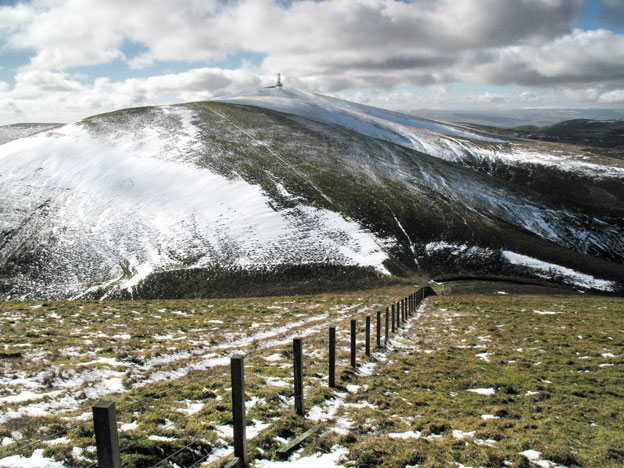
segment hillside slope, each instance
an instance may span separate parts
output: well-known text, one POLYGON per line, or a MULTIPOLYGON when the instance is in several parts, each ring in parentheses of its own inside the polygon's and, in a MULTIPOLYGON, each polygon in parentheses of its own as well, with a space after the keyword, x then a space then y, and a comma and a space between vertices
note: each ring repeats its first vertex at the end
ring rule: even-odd
POLYGON ((490 173, 495 173, 499 164, 520 168, 536 165, 570 173, 606 177, 624 177, 624 164, 616 159, 588 160, 587 156, 571 148, 542 145, 513 138, 510 133, 504 134, 473 126, 436 121, 350 102, 317 94, 289 89, 267 88, 251 92, 218 98, 216 102, 226 102, 260 107, 336 124, 363 134, 405 146, 445 160, 456 162, 490 173))
POLYGON ((63 124, 45 123, 24 123, 20 124, 16 124, 0 126, 0 145, 21 138, 62 125, 63 124))
MULTIPOLYGON (((185 281, 196 272, 206 279, 216 272, 270 271, 284 265, 344 265, 385 274, 473 272, 555 278, 571 285, 617 291, 624 272, 623 220, 615 203, 602 196, 602 204, 586 197, 586 206, 569 200, 562 201, 522 184, 515 184, 397 144, 362 134, 337 125, 260 108, 213 102, 168 107, 131 109, 99 116, 0 146, 0 208, 0 294, 6 298, 48 298, 158 295, 164 280, 175 296, 176 271, 184 271, 185 281)), ((593 178, 582 176, 588 185, 596 184, 593 178)))

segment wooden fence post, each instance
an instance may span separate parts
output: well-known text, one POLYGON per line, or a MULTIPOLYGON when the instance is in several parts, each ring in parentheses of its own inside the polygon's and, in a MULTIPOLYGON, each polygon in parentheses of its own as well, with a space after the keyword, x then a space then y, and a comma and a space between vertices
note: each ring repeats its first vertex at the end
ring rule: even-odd
POLYGON ((392 307, 392 332, 394 335, 395 331, 395 305, 393 302, 392 307))
POLYGON ((297 415, 304 416, 303 390, 303 380, 302 357, 302 338, 293 338, 293 353, 294 375, 295 410, 297 415))
POLYGON ((366 335, 365 352, 366 356, 370 356, 370 334, 371 322, 371 318, 370 316, 366 316, 366 335))
POLYGON ((245 409, 244 359, 244 355, 238 354, 231 357, 231 372, 233 431, 234 443, 234 456, 239 459, 244 467, 248 467, 249 461, 247 451, 245 409))
POLYGON ((356 367, 356 320, 352 318, 351 323, 351 367, 356 367))
POLYGON ((335 385, 335 367, 336 345, 336 327, 330 327, 329 330, 329 387, 334 389, 335 385))
POLYGON ((377 312, 377 319, 376 338, 376 344, 378 348, 381 347, 381 312, 379 309, 377 312))
POLYGON ((384 341, 385 346, 387 346, 389 339, 389 307, 386 307, 385 314, 385 343, 384 341))
POLYGON ((94 428, 97 450, 98 468, 121 468, 121 463, 117 425, 115 403, 111 402, 100 402, 92 407, 94 428))

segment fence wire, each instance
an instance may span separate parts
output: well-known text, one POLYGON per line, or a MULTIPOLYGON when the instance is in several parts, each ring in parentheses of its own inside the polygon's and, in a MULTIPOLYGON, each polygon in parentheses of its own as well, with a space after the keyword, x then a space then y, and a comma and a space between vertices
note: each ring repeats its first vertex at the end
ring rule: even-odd
MULTIPOLYGON (((120 453, 126 453, 131 449, 151 437, 159 435, 166 431, 176 427, 180 423, 193 417, 206 410, 214 407, 218 402, 214 402, 203 406, 198 410, 182 417, 173 422, 171 422, 157 431, 141 437, 130 444, 120 449, 120 453)), ((65 434, 69 431, 80 427, 93 421, 93 415, 88 418, 65 429, 58 431, 50 436, 44 438, 27 440, 27 445, 23 445, 3 456, 3 458, 18 454, 23 454, 27 449, 44 443, 57 438, 65 434)), ((173 387, 158 393, 150 395, 140 399, 132 401, 117 408, 118 412, 125 410, 139 404, 158 399, 171 393, 192 385, 195 385, 214 377, 211 375, 201 379, 179 385, 173 387)), ((148 468, 157 468, 194 445, 203 443, 195 437, 190 442, 148 468)), ((423 287, 415 292, 413 305, 417 307, 429 294, 430 287, 423 287)), ((194 468, 200 465, 213 455, 216 449, 213 448, 210 453, 203 456, 188 468, 194 468)), ((92 468, 98 466, 97 460, 85 468, 92 468)), ((412 304, 407 297, 406 306, 410 308, 412 304)), ((393 302, 392 305, 398 304, 398 302, 393 302)), ((381 309, 383 314, 385 309, 381 309)), ((407 320, 407 316, 402 321, 407 320)))

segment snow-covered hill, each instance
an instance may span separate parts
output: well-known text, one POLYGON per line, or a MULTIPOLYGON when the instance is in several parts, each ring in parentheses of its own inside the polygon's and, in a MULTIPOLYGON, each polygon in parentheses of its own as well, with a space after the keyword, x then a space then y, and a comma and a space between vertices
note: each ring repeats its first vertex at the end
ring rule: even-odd
POLYGON ((235 176, 227 177, 189 162, 201 148, 196 127, 190 123, 193 114, 185 108, 163 108, 155 112, 156 120, 127 132, 120 128, 113 133, 94 135, 84 123, 72 124, 47 133, 0 146, 1 183, 4 188, 0 194, 0 229, 4 237, 0 252, 0 263, 4 265, 25 249, 40 257, 33 260, 36 276, 26 274, 24 280, 33 282, 29 287, 48 294, 80 296, 88 285, 97 286, 112 281, 125 288, 132 286, 156 269, 171 268, 187 263, 194 266, 217 264, 221 266, 291 263, 329 262, 372 266, 383 271, 382 261, 386 258, 382 240, 335 212, 309 206, 274 209, 268 196, 258 187, 235 176))
MULTIPOLYGON (((557 199, 407 147, 351 130, 358 123, 351 114, 337 111, 330 98, 316 98, 315 107, 330 116, 343 115, 343 125, 265 109, 217 102, 125 110, 103 115, 0 145, 0 296, 7 298, 100 297, 158 287, 158 274, 179 271, 235 271, 291 265, 344 265, 402 274, 412 271, 431 273, 478 272, 555 277, 572 285, 608 290, 618 288, 617 280, 624 276, 623 220, 611 206, 620 203, 614 191, 589 177, 587 206, 557 199)), ((487 135, 469 134, 458 127, 416 119, 423 132, 493 145, 487 135)), ((300 92, 278 98, 279 106, 300 106, 300 92)), ((274 90, 259 92, 267 101, 274 90)), ((360 119, 366 126, 373 109, 360 119)))
POLYGON ((585 155, 561 148, 554 148, 524 141, 504 139, 497 135, 491 135, 460 125, 431 120, 354 103, 313 93, 281 88, 267 88, 247 93, 222 97, 216 101, 256 106, 336 124, 366 135, 402 145, 450 161, 457 162, 491 173, 498 163, 521 167, 539 165, 560 170, 602 177, 613 177, 624 179, 624 167, 617 161, 608 161, 619 165, 601 164, 591 160, 585 155))

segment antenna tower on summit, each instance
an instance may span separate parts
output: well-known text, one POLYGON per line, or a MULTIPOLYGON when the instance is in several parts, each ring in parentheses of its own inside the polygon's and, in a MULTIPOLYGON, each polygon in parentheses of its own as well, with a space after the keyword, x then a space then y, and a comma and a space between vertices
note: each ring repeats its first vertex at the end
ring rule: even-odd
POLYGON ((280 88, 281 90, 282 86, 281 77, 281 73, 278 73, 277 76, 277 83, 274 85, 269 86, 266 88, 280 88))

